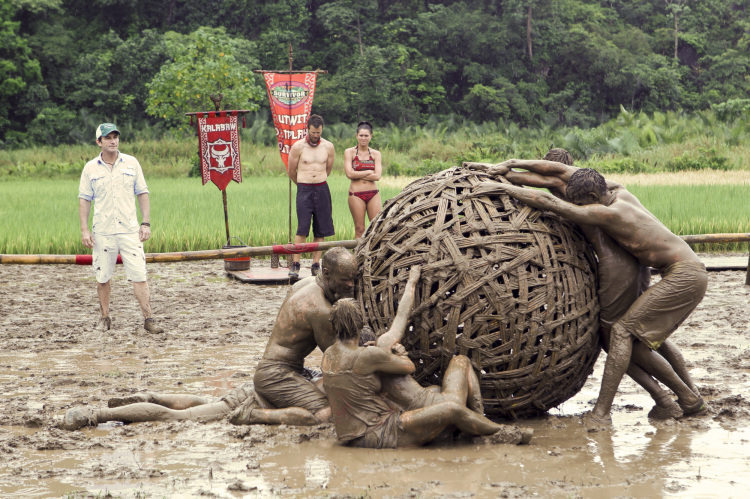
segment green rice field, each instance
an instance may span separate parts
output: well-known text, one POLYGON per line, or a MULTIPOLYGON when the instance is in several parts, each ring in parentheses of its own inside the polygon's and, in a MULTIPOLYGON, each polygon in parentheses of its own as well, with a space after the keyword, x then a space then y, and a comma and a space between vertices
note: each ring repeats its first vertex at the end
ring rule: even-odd
MULTIPOLYGON (((38 179, 0 181, 0 219, 2 223, 0 234, 0 254, 84 254, 90 252, 81 245, 78 217, 78 179, 38 179)), ((146 245, 146 252, 160 252, 217 249, 226 243, 221 192, 211 183, 202 186, 199 178, 153 178, 148 181, 150 191, 152 238, 146 245)), ((681 235, 694 234, 750 232, 750 187, 747 182, 736 184, 679 185, 631 183, 621 176, 620 180, 661 220, 674 232, 681 235)), ((227 189, 230 233, 249 245, 260 246, 287 242, 289 230, 289 184, 286 176, 246 176, 241 184, 232 182, 227 189)), ((354 230, 347 203, 349 180, 335 173, 329 178, 334 208, 335 240, 354 239, 354 230)), ((394 196, 412 179, 400 178, 384 178, 379 185, 384 200, 394 196)), ((697 251, 747 251, 747 242, 727 245, 702 245, 697 251)), ((292 205, 292 232, 296 231, 296 216, 292 205)))

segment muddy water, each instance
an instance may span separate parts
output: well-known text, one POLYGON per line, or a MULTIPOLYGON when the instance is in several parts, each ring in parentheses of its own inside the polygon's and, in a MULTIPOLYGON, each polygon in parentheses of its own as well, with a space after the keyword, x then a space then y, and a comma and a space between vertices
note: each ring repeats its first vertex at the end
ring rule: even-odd
MULTIPOLYGON (((651 422, 645 417, 652 405, 643 391, 626 379, 615 402, 612 430, 588 433, 574 417, 592 406, 601 378, 603 357, 582 392, 545 418, 522 423, 535 429, 531 446, 483 445, 461 441, 418 449, 372 451, 337 446, 331 425, 309 428, 269 427, 235 427, 225 422, 140 423, 126 426, 110 423, 76 432, 60 431, 54 424, 69 407, 82 404, 104 405, 109 397, 141 391, 188 393, 216 397, 247 380, 261 355, 286 288, 252 286, 224 280, 221 262, 151 265, 153 308, 169 333, 157 338, 142 332, 132 288, 121 278, 113 283, 114 330, 106 334, 93 332, 97 309, 94 284, 88 269, 80 267, 0 267, 0 329, 4 339, 0 359, 0 497, 59 497, 78 490, 82 496, 108 491, 126 498, 140 493, 150 497, 320 497, 324 496, 419 497, 745 497, 750 486, 750 400, 750 288, 744 286, 743 272, 711 273, 707 299, 674 336, 712 408, 710 414, 670 423, 651 422)), ((315 355, 308 364, 316 367, 321 356, 315 355)))

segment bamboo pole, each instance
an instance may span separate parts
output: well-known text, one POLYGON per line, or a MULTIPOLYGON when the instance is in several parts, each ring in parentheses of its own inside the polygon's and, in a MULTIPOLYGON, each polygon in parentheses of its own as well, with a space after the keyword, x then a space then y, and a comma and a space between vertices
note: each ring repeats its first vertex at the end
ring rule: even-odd
MULTIPOLYGON (((260 256, 278 254, 293 254, 327 250, 336 247, 343 247, 349 249, 356 248, 357 240, 344 240, 315 243, 291 244, 256 247, 244 247, 229 249, 164 253, 149 253, 145 255, 147 263, 177 262, 260 256)), ((27 255, 0 254, 0 264, 68 264, 91 265, 91 255, 27 255)))

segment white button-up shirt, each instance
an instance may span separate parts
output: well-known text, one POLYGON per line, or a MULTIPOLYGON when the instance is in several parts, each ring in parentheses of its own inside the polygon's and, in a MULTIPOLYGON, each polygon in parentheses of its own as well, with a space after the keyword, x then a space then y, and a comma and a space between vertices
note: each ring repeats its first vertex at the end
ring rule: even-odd
POLYGON ((101 155, 87 163, 83 170, 79 186, 79 198, 94 202, 94 212, 92 232, 106 235, 122 233, 137 232, 139 227, 134 199, 134 195, 149 193, 140 164, 135 157, 117 152, 118 156, 112 169, 103 161, 101 155))

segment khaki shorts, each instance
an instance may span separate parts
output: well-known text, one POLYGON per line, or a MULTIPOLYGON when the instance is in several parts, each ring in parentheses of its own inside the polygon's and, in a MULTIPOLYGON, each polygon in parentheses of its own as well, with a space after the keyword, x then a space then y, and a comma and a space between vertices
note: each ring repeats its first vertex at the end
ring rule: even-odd
POLYGON ((658 349, 662 344, 692 312, 703 299, 707 286, 707 273, 705 267, 701 262, 683 261, 671 265, 662 272, 662 279, 643 293, 635 302, 621 319, 616 322, 615 326, 621 326, 652 349, 658 349))
POLYGON ((121 255, 128 279, 133 282, 146 282, 146 261, 142 243, 139 238, 139 232, 108 235, 94 234, 93 262, 92 266, 95 272, 97 281, 102 284, 107 283, 111 278, 115 269, 118 253, 121 255))

